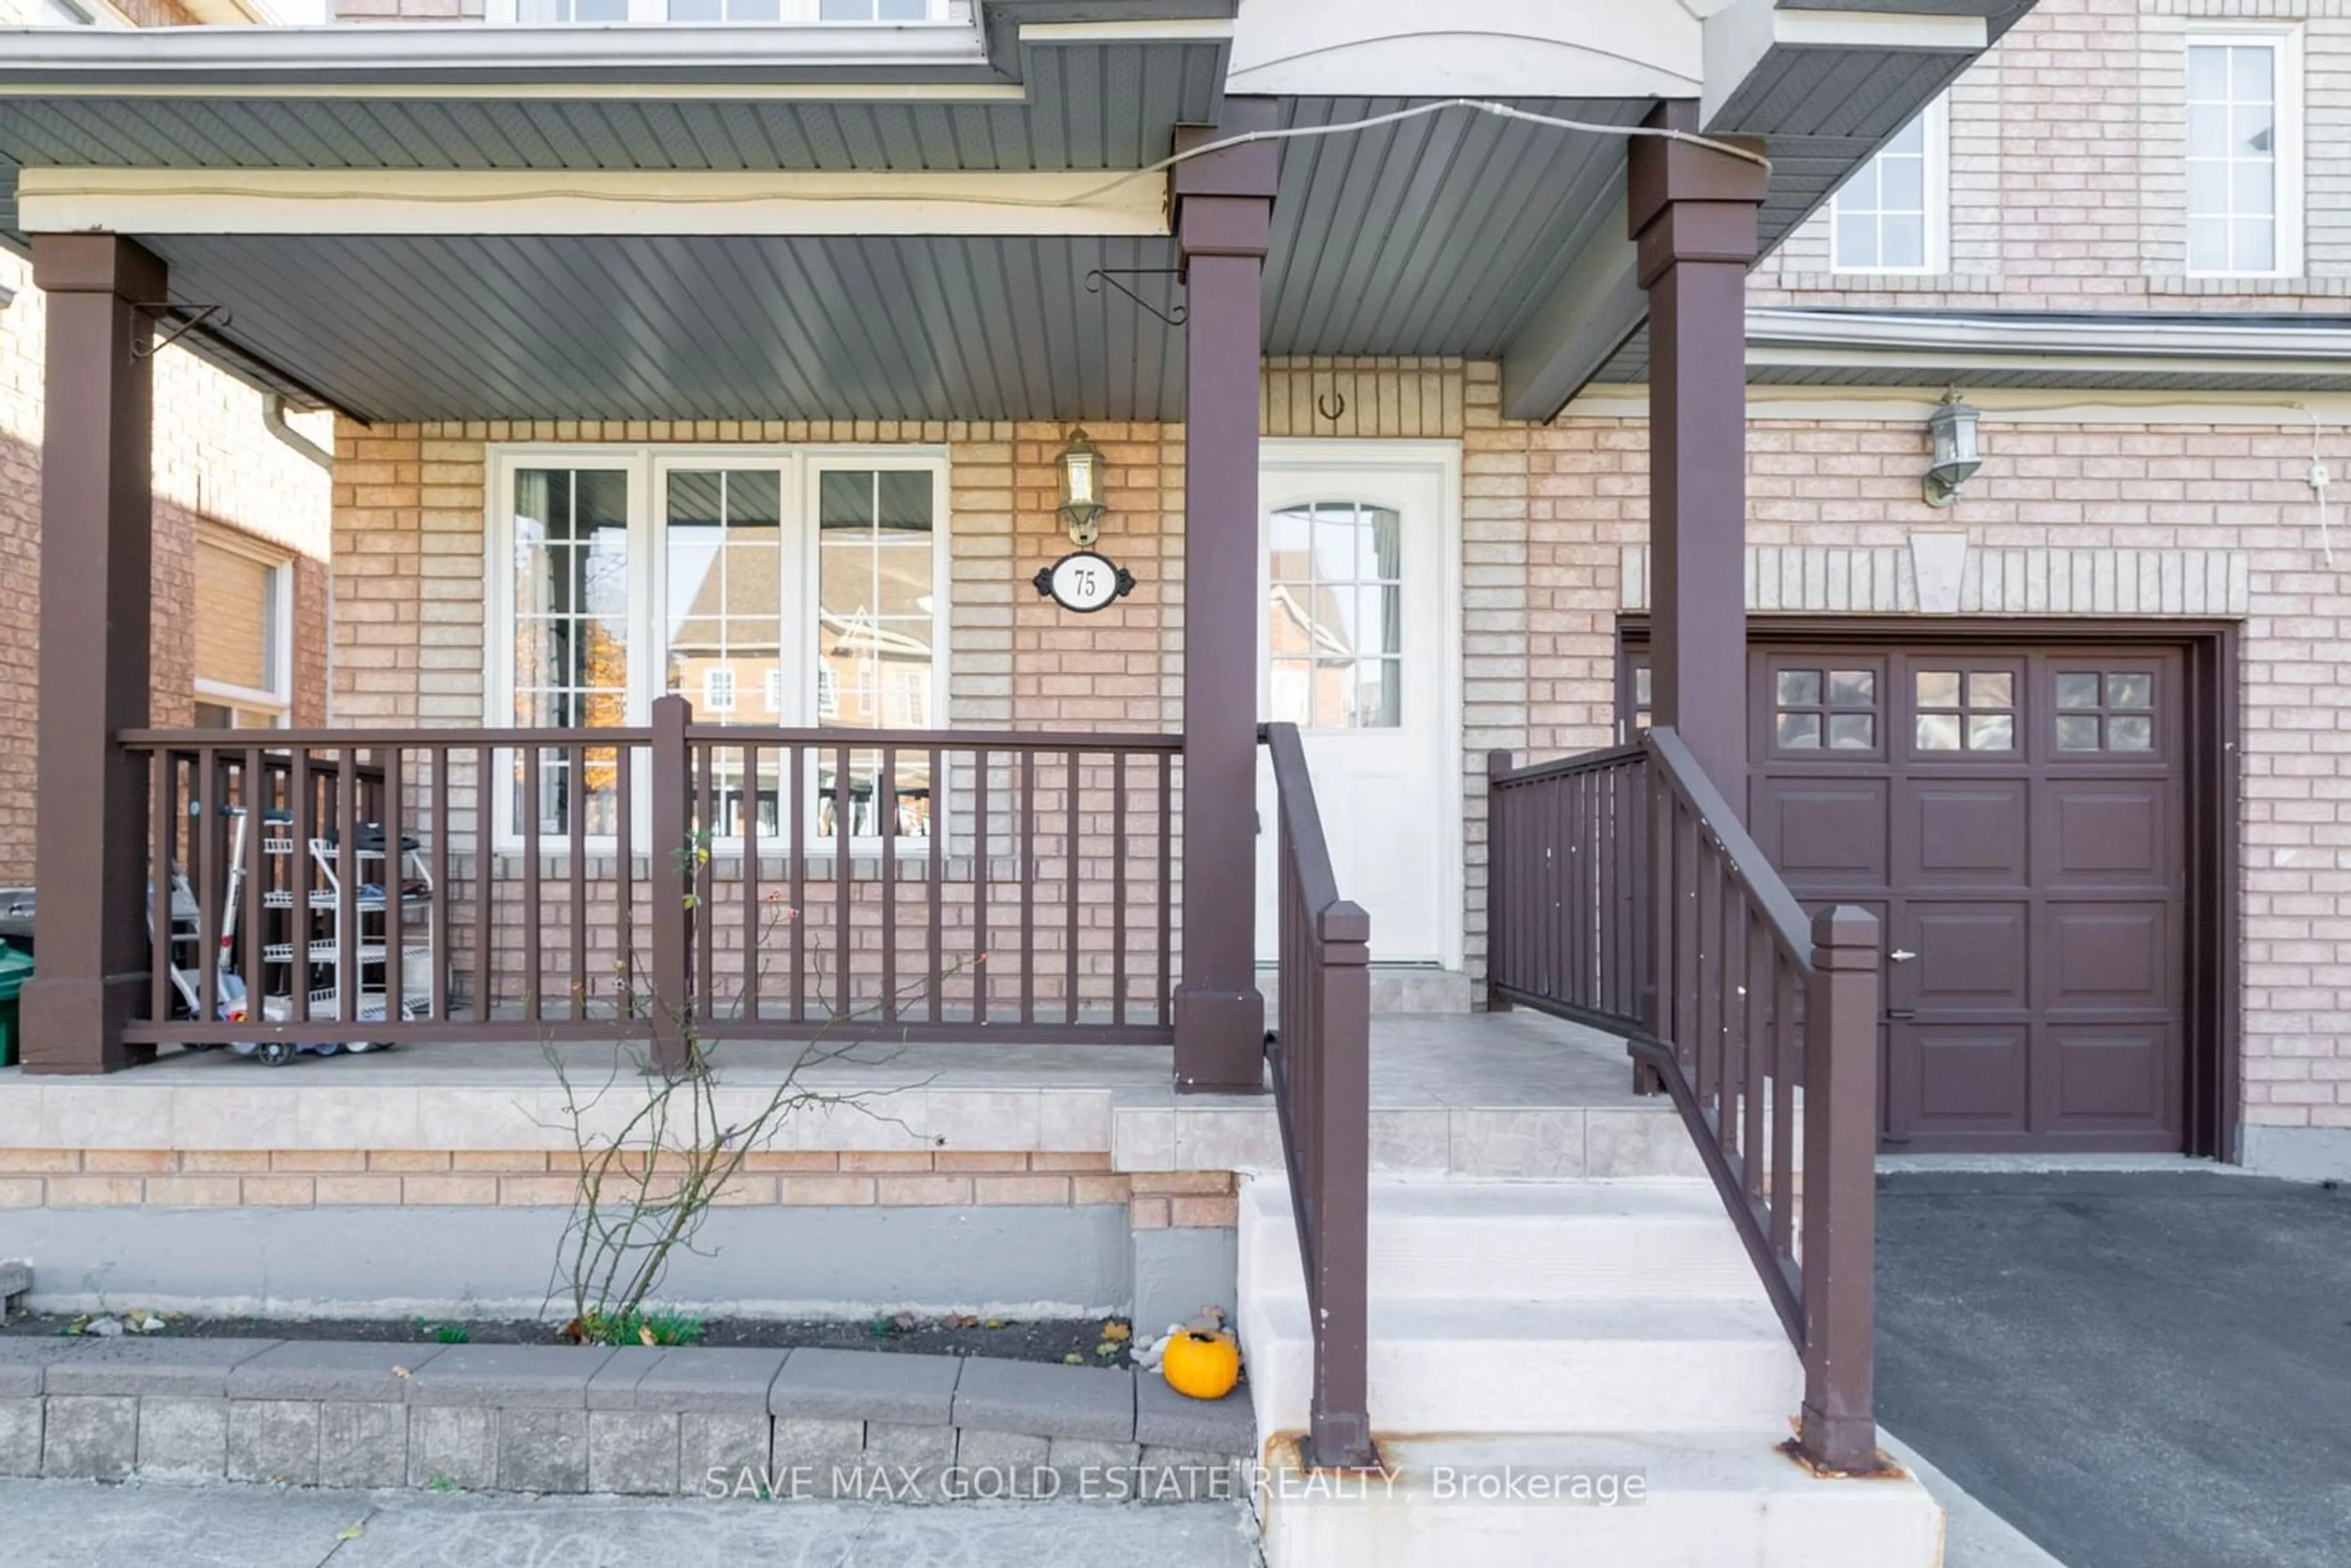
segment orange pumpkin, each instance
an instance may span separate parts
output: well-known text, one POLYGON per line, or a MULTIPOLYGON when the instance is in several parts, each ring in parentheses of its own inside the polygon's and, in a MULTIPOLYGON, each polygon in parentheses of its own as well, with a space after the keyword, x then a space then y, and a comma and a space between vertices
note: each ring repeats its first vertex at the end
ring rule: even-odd
POLYGON ((1240 1370, 1240 1354, 1236 1341, 1229 1333, 1190 1329, 1178 1333, 1166 1343, 1162 1370, 1168 1385, 1178 1392, 1197 1400, 1221 1399, 1236 1386, 1240 1370))

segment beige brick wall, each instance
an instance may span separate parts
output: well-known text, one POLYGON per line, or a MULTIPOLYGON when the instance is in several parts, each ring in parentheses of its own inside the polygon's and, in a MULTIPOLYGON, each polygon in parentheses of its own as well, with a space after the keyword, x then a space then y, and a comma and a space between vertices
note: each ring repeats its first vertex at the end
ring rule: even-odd
MULTIPOLYGON (((282 549, 295 563, 295 722, 324 723, 327 695, 329 485, 327 474, 271 436, 262 425, 263 395, 174 346, 155 355, 152 714, 159 726, 187 723, 193 704, 192 600, 197 518, 214 520, 282 549)), ((33 875, 42 397, 46 335, 44 301, 22 256, 0 251, 0 287, 15 292, 0 317, 0 577, 10 588, 0 612, 0 730, 11 742, 0 750, 0 885, 27 883, 33 875)))
MULTIPOLYGON (((0 1148, 0 1208, 131 1206, 282 1207, 367 1205, 569 1207, 579 1192, 579 1161, 542 1151, 90 1149, 0 1148)), ((964 1207, 1125 1205, 1133 1229, 1230 1228, 1237 1224, 1236 1178, 1228 1172, 1113 1173, 1108 1154, 770 1152, 747 1154, 742 1169, 713 1199, 724 1206, 964 1207)))
POLYGON ((1950 269, 1937 277, 1833 274, 1827 211, 1797 230, 1754 276, 1752 304, 1956 308, 2336 311, 2351 289, 2351 0, 2043 0, 1954 86, 1950 95, 1950 269), (2274 279, 2192 279, 2186 277, 2184 36, 2192 31, 2249 25, 2294 26, 2302 33, 2305 228, 2302 276, 2274 279))
MULTIPOLYGON (((1907 548, 1910 529, 1962 530, 1975 550, 2222 551, 2244 562, 2241 700, 2244 1119, 2261 1126, 2351 1128, 2351 691, 2343 675, 2351 643, 2351 574, 2324 565, 2306 471, 2313 445, 2309 422, 2293 410, 2149 408, 2144 420, 2076 423, 2058 410, 2001 407, 2060 399, 1985 396, 1984 466, 1956 509, 1937 512, 1919 500, 1927 402, 1875 417, 1836 417, 1834 402, 1798 404, 1759 392, 1750 410, 1750 542, 1755 546, 1907 548), (1801 408, 1803 417, 1772 417, 1775 406, 1801 408)), ((1540 673, 1529 712, 1536 753, 1573 751, 1609 742, 1621 548, 1646 543, 1646 434, 1637 420, 1573 416, 1532 434, 1532 669, 1540 673)), ((2351 443, 2337 413, 2322 439, 2331 466, 2351 467, 2351 443)))
MULTIPOLYGON (((1911 393, 1793 404, 1760 392, 1750 434, 1750 542, 1768 549, 1907 549, 1910 529, 1962 530, 1977 551, 2202 552, 2242 568, 2242 583, 2224 586, 2243 614, 2246 1102, 2250 1119, 2273 1125, 2351 1125, 2351 696, 2335 685, 2342 648, 2351 644, 2351 584, 2321 568, 2306 470, 2312 433, 2291 410, 2115 408, 2086 423, 2038 399, 1986 396, 1985 466, 1956 510, 1934 511, 1919 499, 1928 400, 1911 393)), ((1180 586, 1173 580, 1180 525, 1182 433, 1176 427, 1098 427, 1119 486, 1105 538, 1144 579, 1134 598, 1098 618, 1067 618, 1038 601, 1025 580, 1066 546, 1051 511, 1058 426, 635 425, 344 430, 338 486, 339 710, 343 717, 473 724, 480 715, 482 448, 491 439, 891 440, 943 443, 951 450, 953 722, 960 726, 1174 727, 1180 720, 1180 586)), ((1267 426, 1277 434, 1331 434, 1352 411, 1354 434, 1452 437, 1463 443, 1464 701, 1470 967, 1482 953, 1484 752, 1491 746, 1543 756, 1604 745, 1613 737, 1615 643, 1625 551, 1646 543, 1646 434, 1637 402, 1596 394, 1549 427, 1501 420, 1493 365, 1332 362, 1270 366, 1267 426)), ((2328 461, 2351 470, 2351 449, 2330 425, 2328 461)))

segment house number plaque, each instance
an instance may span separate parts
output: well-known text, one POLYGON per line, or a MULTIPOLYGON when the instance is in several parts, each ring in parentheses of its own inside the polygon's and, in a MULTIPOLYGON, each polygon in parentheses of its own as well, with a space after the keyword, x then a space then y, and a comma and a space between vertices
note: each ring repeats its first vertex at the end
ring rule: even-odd
POLYGON ((1092 550, 1080 550, 1065 556, 1050 567, 1040 570, 1033 580, 1040 594, 1074 612, 1084 613, 1097 612, 1131 592, 1136 582, 1132 573, 1092 550))

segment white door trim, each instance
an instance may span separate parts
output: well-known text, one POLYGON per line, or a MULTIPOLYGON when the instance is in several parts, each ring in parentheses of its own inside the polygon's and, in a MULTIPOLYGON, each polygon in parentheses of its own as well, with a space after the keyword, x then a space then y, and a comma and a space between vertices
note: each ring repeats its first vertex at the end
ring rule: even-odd
POLYGON ((1462 971, 1466 963, 1466 754, 1463 713, 1462 507, 1464 460, 1458 440, 1270 438, 1260 442, 1260 481, 1268 472, 1354 474, 1404 470, 1437 473, 1440 497, 1439 733, 1447 737, 1452 760, 1437 785, 1442 819, 1451 825, 1439 843, 1440 894, 1447 907, 1440 923, 1439 963, 1448 970, 1462 971))

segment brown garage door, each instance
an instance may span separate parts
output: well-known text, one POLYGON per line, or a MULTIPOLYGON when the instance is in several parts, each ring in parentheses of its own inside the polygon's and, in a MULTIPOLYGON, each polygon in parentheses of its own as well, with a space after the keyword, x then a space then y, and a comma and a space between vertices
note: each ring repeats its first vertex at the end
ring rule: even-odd
POLYGON ((2183 1146, 2188 911, 2186 692, 2181 652, 2161 647, 1787 645, 1751 649, 1750 825, 1807 906, 1844 901, 1873 908, 1886 931, 1884 1136, 1890 1150, 2175 1150, 2183 1146))

